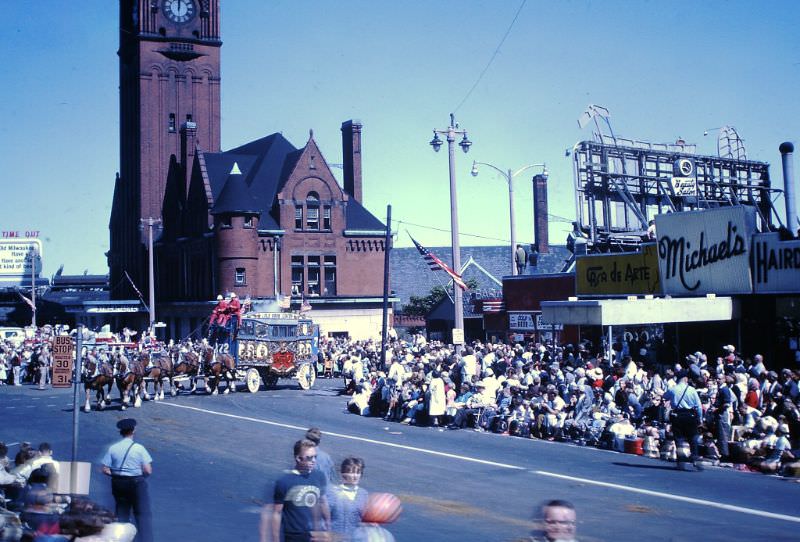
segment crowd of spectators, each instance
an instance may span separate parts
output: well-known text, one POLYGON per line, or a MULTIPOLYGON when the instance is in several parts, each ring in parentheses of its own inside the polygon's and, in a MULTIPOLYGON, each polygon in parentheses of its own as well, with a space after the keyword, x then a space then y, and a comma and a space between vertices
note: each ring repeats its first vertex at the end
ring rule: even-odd
POLYGON ((457 355, 453 346, 415 336, 411 341, 392 341, 385 363, 381 364, 379 343, 335 341, 321 344, 320 361, 344 376, 348 411, 363 416, 374 416, 404 424, 501 433, 517 437, 564 441, 674 460, 680 451, 672 432, 668 392, 683 375, 697 391, 702 405, 698 434, 692 448, 698 450, 703 464, 800 477, 800 465, 796 458, 800 442, 800 369, 771 370, 761 354, 747 357, 728 344, 712 355, 697 351, 676 362, 656 364, 617 352, 613 360, 591 349, 591 345, 501 344, 474 342, 457 355))
POLYGON ((130 525, 114 523, 115 518, 110 511, 83 497, 58 494, 59 464, 53 457, 53 448, 45 441, 35 448, 28 442, 22 442, 11 458, 8 445, 0 441, 0 542, 59 542, 64 541, 95 542, 131 540, 136 531, 130 525))

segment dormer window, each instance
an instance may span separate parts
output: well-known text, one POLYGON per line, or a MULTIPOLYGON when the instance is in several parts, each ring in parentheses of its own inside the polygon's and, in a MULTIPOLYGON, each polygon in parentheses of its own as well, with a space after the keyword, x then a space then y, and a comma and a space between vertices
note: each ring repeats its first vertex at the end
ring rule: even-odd
POLYGON ((253 228, 253 217, 251 216, 246 216, 244 219, 243 223, 243 227, 246 228, 253 228))

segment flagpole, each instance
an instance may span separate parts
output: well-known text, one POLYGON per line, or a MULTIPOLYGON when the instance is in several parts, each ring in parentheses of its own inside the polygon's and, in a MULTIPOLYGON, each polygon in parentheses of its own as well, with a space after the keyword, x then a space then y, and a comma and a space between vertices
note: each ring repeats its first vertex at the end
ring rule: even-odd
POLYGON ((31 298, 32 304, 31 303, 32 311, 32 318, 31 325, 35 334, 36 327, 36 289, 35 278, 36 256, 37 252, 35 243, 31 254, 31 288, 32 294, 31 298))
POLYGON ((384 273, 382 317, 381 348, 381 370, 386 370, 386 347, 388 327, 388 303, 389 281, 390 248, 391 244, 391 205, 387 205, 387 215, 386 230, 384 248, 384 273))

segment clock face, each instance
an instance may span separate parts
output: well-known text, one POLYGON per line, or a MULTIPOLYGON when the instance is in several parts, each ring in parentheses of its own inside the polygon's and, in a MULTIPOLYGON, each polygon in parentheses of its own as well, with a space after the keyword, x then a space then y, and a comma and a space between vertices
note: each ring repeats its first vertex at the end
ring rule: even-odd
POLYGON ((197 10, 195 5, 194 0, 163 0, 163 10, 166 17, 170 20, 177 23, 185 23, 191 20, 195 15, 197 10))

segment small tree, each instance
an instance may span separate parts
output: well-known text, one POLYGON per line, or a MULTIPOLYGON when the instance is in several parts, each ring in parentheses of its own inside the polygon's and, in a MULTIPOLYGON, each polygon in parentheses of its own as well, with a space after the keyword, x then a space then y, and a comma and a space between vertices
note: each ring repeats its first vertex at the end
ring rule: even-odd
MULTIPOLYGON (((425 317, 441 300, 447 296, 445 288, 441 286, 434 286, 426 296, 411 296, 409 303, 402 307, 402 313, 407 315, 425 317)), ((478 288, 478 282, 474 279, 470 279, 465 282, 470 290, 478 288)))

